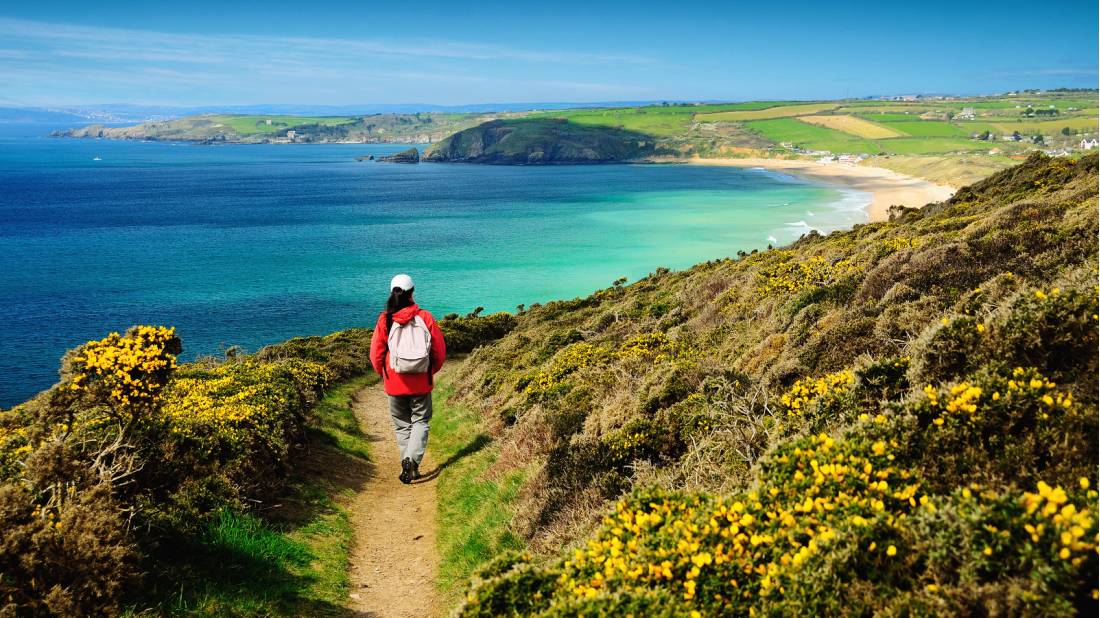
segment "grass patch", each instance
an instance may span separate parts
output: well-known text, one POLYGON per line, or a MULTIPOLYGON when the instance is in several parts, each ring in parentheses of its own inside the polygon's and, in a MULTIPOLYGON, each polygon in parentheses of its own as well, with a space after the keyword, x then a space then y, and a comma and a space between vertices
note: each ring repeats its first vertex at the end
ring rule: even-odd
POLYGON ((377 381, 374 375, 353 378, 331 389, 311 413, 309 447, 287 491, 280 502, 255 514, 220 513, 197 538, 177 539, 175 543, 167 543, 148 569, 153 573, 143 600, 130 609, 128 615, 148 614, 177 615, 288 616, 343 616, 349 588, 348 567, 353 531, 348 510, 340 503, 366 481, 369 441, 362 435, 350 405, 355 392, 377 381))
POLYGON ((438 586, 442 607, 449 611, 458 601, 473 572, 481 565, 503 551, 523 549, 523 541, 510 530, 515 501, 526 474, 526 470, 512 470, 497 478, 486 473, 498 457, 498 450, 482 430, 476 413, 462 406, 446 403, 454 389, 448 383, 436 387, 430 447, 433 459, 440 462, 441 471, 437 487, 438 544, 440 559, 438 586))

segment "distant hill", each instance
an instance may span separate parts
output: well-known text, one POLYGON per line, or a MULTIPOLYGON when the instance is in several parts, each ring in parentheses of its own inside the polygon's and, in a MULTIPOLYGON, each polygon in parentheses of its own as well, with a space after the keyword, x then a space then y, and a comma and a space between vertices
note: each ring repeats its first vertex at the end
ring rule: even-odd
POLYGON ((0 123, 72 123, 87 122, 89 118, 70 112, 36 108, 14 107, 0 107, 0 123))
POLYGON ((389 113, 354 116, 241 115, 227 114, 205 114, 170 120, 149 122, 127 127, 109 127, 99 124, 57 132, 56 136, 89 138, 188 141, 211 143, 322 143, 343 142, 366 143, 431 143, 441 140, 458 131, 498 117, 500 114, 432 113, 389 113))
POLYGON ((653 138, 645 134, 611 127, 589 126, 573 123, 563 119, 548 119, 495 120, 458 132, 432 147, 426 152, 424 159, 429 161, 501 164, 567 164, 617 162, 641 159, 658 153, 653 138))

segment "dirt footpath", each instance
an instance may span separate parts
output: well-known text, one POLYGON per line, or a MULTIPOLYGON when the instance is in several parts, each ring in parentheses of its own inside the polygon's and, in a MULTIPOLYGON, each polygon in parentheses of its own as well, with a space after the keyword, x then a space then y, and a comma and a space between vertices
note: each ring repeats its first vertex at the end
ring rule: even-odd
POLYGON ((350 504, 355 535, 350 571, 351 586, 349 607, 356 615, 373 618, 429 618, 438 614, 435 582, 438 563, 436 548, 436 509, 435 464, 427 454, 420 467, 423 478, 407 486, 398 481, 400 463, 386 396, 379 384, 358 391, 353 399, 353 409, 365 434, 372 443, 370 477, 363 490, 350 504))

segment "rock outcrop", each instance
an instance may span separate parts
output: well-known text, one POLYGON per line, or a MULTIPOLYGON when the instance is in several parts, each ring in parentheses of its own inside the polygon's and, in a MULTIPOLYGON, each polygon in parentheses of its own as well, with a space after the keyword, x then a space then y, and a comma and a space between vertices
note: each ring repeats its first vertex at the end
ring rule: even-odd
POLYGON ((382 162, 399 163, 410 163, 414 164, 420 162, 420 155, 418 149, 413 147, 391 155, 379 157, 375 160, 382 162))

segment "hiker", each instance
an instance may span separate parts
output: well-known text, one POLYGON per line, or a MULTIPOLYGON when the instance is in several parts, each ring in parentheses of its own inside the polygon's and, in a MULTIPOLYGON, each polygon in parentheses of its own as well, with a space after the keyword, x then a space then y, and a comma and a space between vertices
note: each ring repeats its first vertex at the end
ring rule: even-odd
POLYGON ((444 338, 433 316, 418 306, 413 299, 414 283, 408 274, 398 274, 392 279, 385 311, 380 314, 372 338, 370 356, 374 370, 383 378, 384 389, 389 398, 389 406, 401 459, 400 482, 407 484, 420 477, 419 468, 427 444, 432 408, 433 375, 443 366, 446 355, 444 338))

